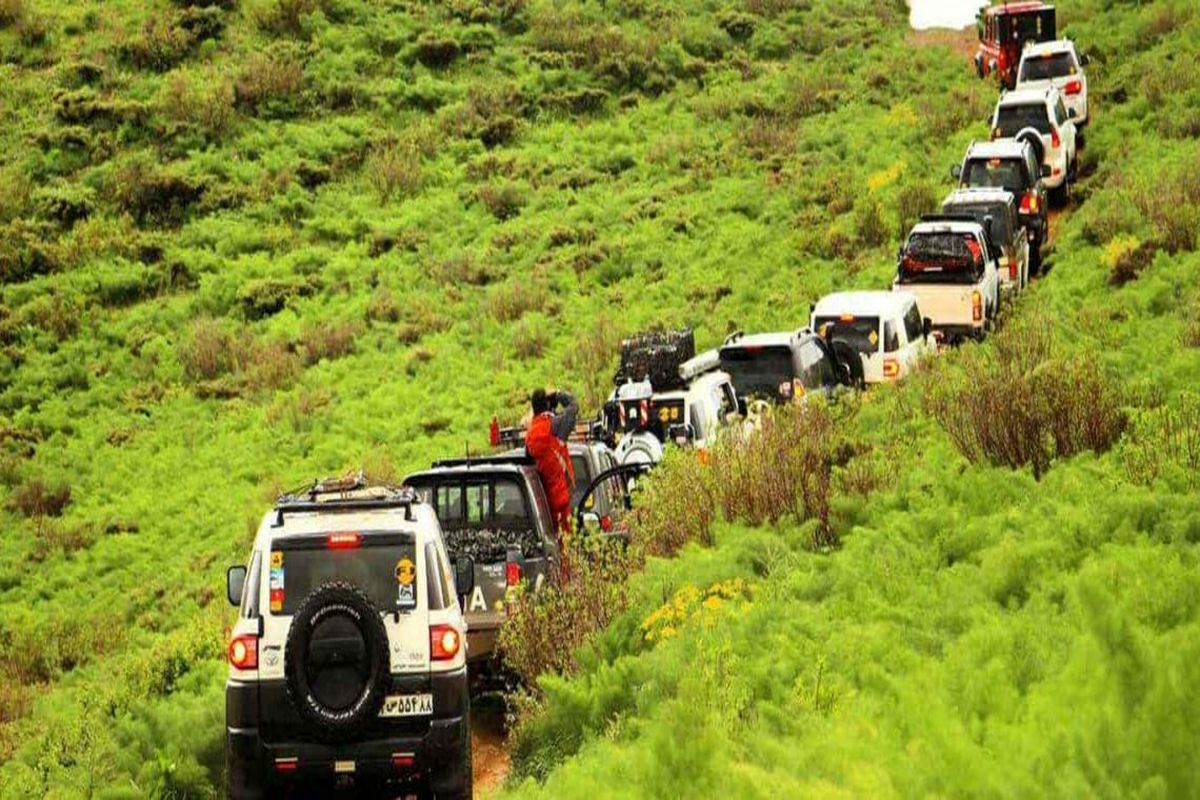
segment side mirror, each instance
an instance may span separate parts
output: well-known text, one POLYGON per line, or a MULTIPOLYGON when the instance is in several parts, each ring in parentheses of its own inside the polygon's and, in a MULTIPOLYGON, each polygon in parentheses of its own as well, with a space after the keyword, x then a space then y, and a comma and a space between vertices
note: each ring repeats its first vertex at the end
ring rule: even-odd
POLYGON ((933 324, 932 319, 928 317, 924 317, 922 323, 922 336, 927 340, 931 333, 933 324))
POLYGON ((454 562, 456 591, 460 595, 471 594, 474 590, 474 573, 475 567, 474 560, 468 556, 461 556, 454 562))
POLYGON ((1050 177, 1051 173, 1051 167, 1049 164, 1043 163, 1040 167, 1039 173, 1042 178, 1050 177))
POLYGON ((962 169, 961 164, 954 164, 950 170, 952 178, 956 180, 960 180, 962 175, 962 169))
POLYGON ((671 425, 668 430, 668 437, 680 446, 685 446, 693 441, 695 437, 695 431, 690 423, 671 425))
POLYGON ((738 414, 743 417, 748 416, 748 403, 744 397, 739 397, 737 401, 738 410, 738 414))
POLYGON ((230 604, 236 607, 240 605, 242 596, 244 590, 247 571, 246 566, 230 566, 227 571, 227 598, 230 604))

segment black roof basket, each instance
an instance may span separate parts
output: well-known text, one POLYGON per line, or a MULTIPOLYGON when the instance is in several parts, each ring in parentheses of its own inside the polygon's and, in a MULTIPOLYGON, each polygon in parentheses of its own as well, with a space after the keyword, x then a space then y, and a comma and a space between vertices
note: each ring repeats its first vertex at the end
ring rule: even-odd
POLYGON ((285 513, 297 513, 327 511, 341 512, 398 508, 404 508, 406 521, 413 521, 412 505, 420 501, 415 492, 411 487, 396 487, 378 484, 373 487, 361 470, 356 475, 317 480, 305 488, 281 494, 277 500, 274 509, 276 516, 274 527, 283 526, 285 513), (383 493, 373 496, 350 497, 350 493, 371 488, 383 489, 383 493))

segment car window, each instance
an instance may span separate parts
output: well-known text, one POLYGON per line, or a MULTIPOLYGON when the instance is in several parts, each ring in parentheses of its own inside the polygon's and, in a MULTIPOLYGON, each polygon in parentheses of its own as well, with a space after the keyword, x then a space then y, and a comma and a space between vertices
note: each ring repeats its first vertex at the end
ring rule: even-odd
POLYGON ((915 304, 910 305, 904 316, 903 321, 904 328, 907 340, 910 343, 919 340, 922 336, 922 320, 915 304))
POLYGON ((442 610, 447 607, 452 594, 444 582, 445 576, 440 564, 435 544, 431 541, 425 545, 426 592, 428 607, 431 611, 442 610))
POLYGON ((1065 124, 1068 118, 1064 103, 1063 104, 1061 97, 1056 101, 1055 112, 1056 119, 1059 126, 1065 124))
POLYGON ((833 366, 827 352, 814 340, 810 339, 801 346, 801 358, 803 366, 802 381, 807 390, 814 390, 834 384, 836 380, 833 366))
POLYGON ((859 354, 872 354, 878 352, 880 339, 879 335, 880 321, 878 317, 856 317, 852 315, 817 317, 814 321, 818 335, 825 337, 827 332, 831 332, 833 340, 843 342, 855 349, 859 354))
POLYGON ((260 599, 259 594, 261 566, 261 560, 260 553, 256 550, 253 555, 244 586, 240 612, 242 618, 255 618, 259 616, 260 599))
POLYGON ((900 346, 898 333, 895 325, 891 320, 884 322, 884 352, 894 352, 898 350, 900 346))
POLYGON ((439 485, 436 490, 436 495, 434 499, 435 512, 439 520, 444 524, 452 522, 460 522, 464 519, 463 498, 463 488, 461 484, 452 483, 439 485))
POLYGON ((482 524, 488 521, 492 515, 490 486, 487 482, 469 483, 465 486, 466 516, 467 522, 473 524, 482 524))
POLYGON ((966 285, 977 281, 984 268, 983 247, 973 234, 939 232, 913 233, 901 254, 898 275, 900 284, 932 284, 949 283, 966 285))
POLYGON ((1026 128, 1032 128, 1043 134, 1050 134, 1050 123, 1047 106, 1044 102, 1001 105, 998 109, 994 126, 1000 137, 1013 137, 1026 128))
POLYGON ((963 185, 974 188, 1000 188, 1013 192, 1022 192, 1029 185, 1020 160, 1013 158, 993 158, 987 159, 977 158, 968 160, 966 168, 961 176, 963 185))
POLYGON ((314 547, 297 540, 274 541, 271 552, 270 607, 273 614, 292 615, 304 598, 318 587, 335 580, 347 581, 361 588, 381 611, 416 609, 422 579, 417 571, 415 542, 409 534, 399 536, 382 534, 378 536, 364 536, 361 546, 344 549, 330 549, 323 546, 314 547))
POLYGON ((529 512, 524 491, 518 481, 507 479, 500 479, 495 482, 494 491, 494 515, 493 520, 496 526, 501 528, 517 526, 528 527, 529 512))
POLYGON ((1076 66, 1073 58, 1069 52, 1062 52, 1026 58, 1022 63, 1019 77, 1019 81, 1037 81, 1069 76, 1076 74, 1076 66))
POLYGON ((585 453, 572 453, 571 458, 574 474, 575 484, 571 500, 572 506, 577 506, 582 499, 585 492, 593 477, 590 467, 590 463, 585 453))

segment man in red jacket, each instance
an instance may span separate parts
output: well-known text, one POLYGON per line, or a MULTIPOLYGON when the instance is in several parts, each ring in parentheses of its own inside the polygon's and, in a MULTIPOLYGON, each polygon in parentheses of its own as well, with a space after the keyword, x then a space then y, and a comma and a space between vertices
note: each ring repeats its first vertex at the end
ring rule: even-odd
POLYGON ((575 479, 570 454, 566 443, 575 425, 579 407, 572 395, 567 392, 538 389, 533 392, 531 399, 533 417, 526 431, 526 450, 534 460, 553 514, 556 531, 561 541, 563 535, 571 532, 570 505, 575 479), (562 413, 554 413, 561 405, 562 413))

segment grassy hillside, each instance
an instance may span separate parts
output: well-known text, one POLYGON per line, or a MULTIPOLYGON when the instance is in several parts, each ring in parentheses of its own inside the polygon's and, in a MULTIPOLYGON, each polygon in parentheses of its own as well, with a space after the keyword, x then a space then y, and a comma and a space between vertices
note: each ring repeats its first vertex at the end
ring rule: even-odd
MULTIPOLYGON (((605 387, 618 334, 653 322, 693 324, 705 345, 729 330, 798 326, 813 299, 832 288, 884 286, 900 228, 944 193, 948 168, 982 126, 995 91, 970 77, 961 53, 908 43, 903 5, 861 0, 806 2, 219 0, 82 3, 0 0, 0 492, 0 668, 14 679, 0 688, 0 796, 215 794, 221 782, 223 567, 243 557, 258 515, 280 487, 359 464, 382 476, 424 466, 433 455, 481 446, 491 413, 514 413, 532 383, 578 386, 592 405, 605 387)), ((1186 2, 1134 5, 1086 1, 1061 8, 1063 26, 1093 53, 1098 116, 1089 137, 1082 206, 1062 221, 1051 273, 1016 310, 1050 330, 1057 358, 1089 361, 1117 390, 1131 423, 1110 452, 1056 460, 1043 478, 962 458, 924 396, 969 380, 973 352, 950 357, 929 379, 869 397, 851 424, 886 469, 869 497, 840 496, 834 520, 845 546, 829 556, 808 553, 802 528, 717 525, 715 546, 654 563, 630 585, 632 604, 573 677, 545 680, 544 708, 518 742, 521 794, 678 796, 719 792, 1192 795, 1197 631, 1195 398, 1186 394, 1200 364, 1198 83, 1190 71, 1199 20, 1186 2), (653 646, 638 625, 678 589, 743 576, 750 601, 691 621, 653 646)))

